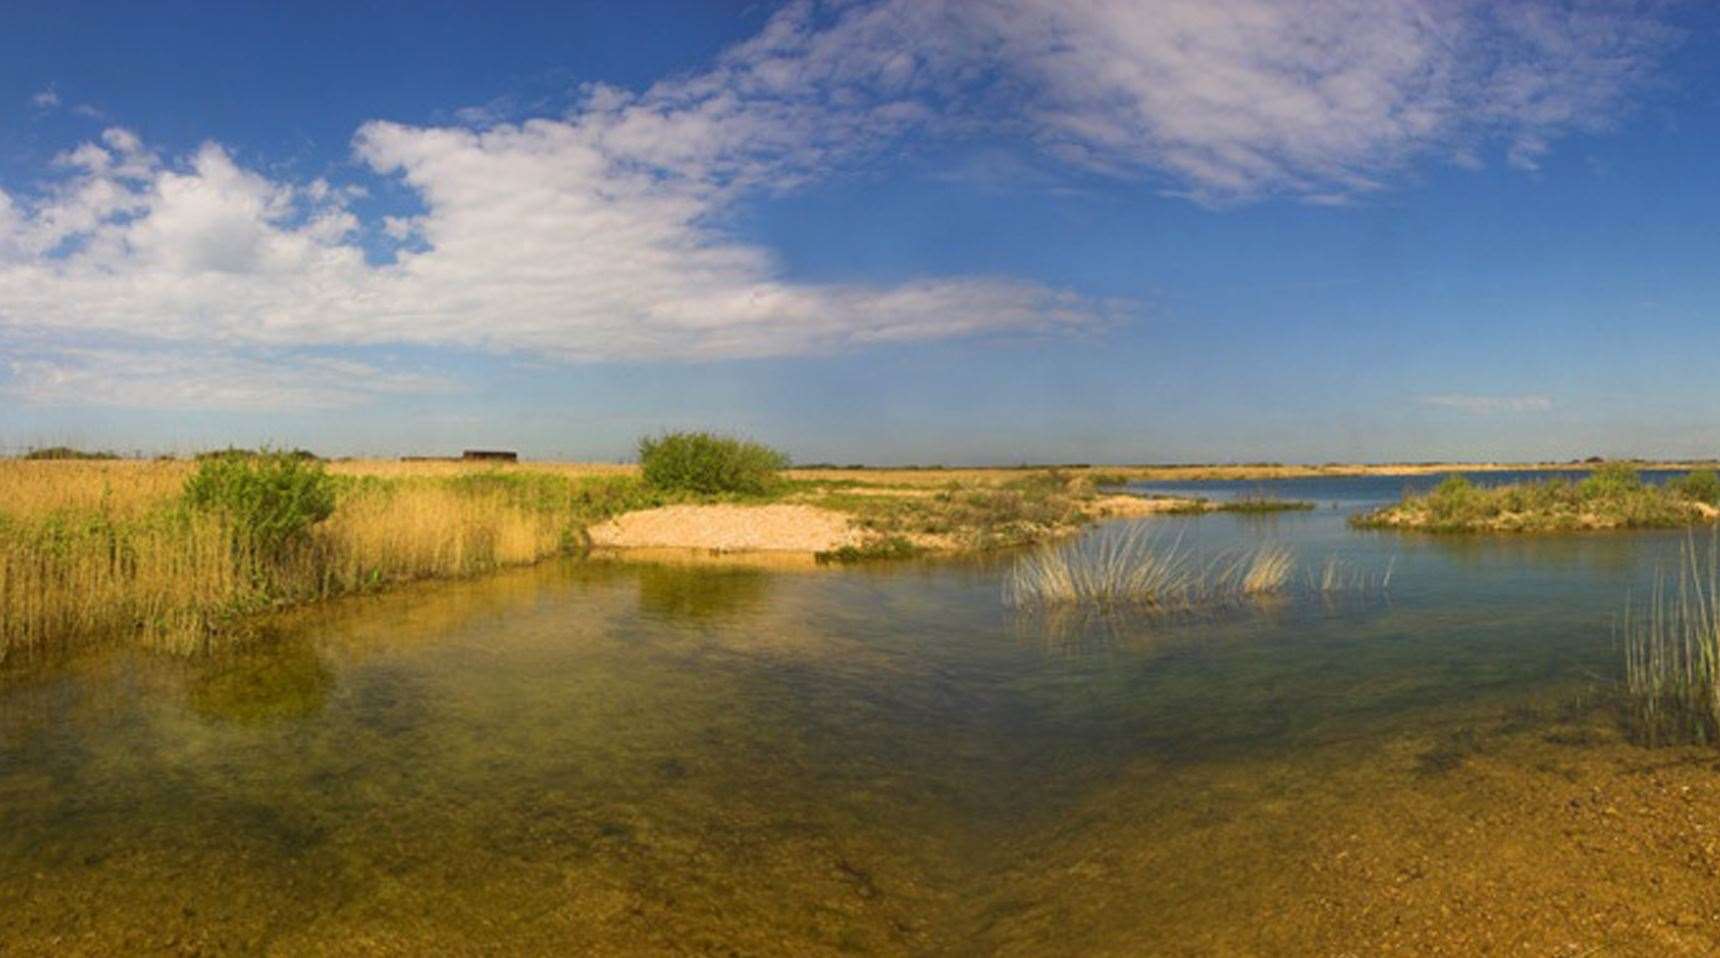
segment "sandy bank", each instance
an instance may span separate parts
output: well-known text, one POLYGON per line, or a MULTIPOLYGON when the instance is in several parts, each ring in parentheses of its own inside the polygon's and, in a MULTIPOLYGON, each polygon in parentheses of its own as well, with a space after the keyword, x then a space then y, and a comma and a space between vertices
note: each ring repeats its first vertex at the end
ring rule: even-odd
POLYGON ((811 553, 861 545, 865 538, 844 513, 805 505, 778 504, 755 506, 729 505, 691 505, 671 506, 624 514, 589 529, 594 548, 652 548, 693 549, 732 552, 783 551, 811 553))
MULTIPOLYGON (((591 546, 601 550, 627 550, 637 556, 649 550, 678 550, 697 553, 800 553, 808 555, 852 546, 859 547, 880 534, 859 528, 850 514, 805 504, 717 505, 679 505, 627 513, 590 528, 591 546)), ((1114 495, 1098 497, 1084 504, 1083 512, 1097 520, 1140 517, 1191 507, 1194 500, 1114 495)), ((959 540, 949 535, 910 534, 906 537, 920 548, 932 551, 961 551, 959 540)))

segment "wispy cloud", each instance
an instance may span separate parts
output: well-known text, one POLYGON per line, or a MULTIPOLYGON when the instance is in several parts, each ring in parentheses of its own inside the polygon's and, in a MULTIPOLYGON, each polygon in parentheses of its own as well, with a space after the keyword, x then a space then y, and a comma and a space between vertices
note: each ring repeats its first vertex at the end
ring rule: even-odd
POLYGON ((240 354, 202 350, 165 351, 145 345, 128 348, 73 348, 16 357, 0 365, 0 397, 31 404, 119 406, 154 409, 277 410, 291 408, 341 408, 389 394, 447 392, 454 388, 449 381, 426 373, 386 368, 374 364, 335 358, 249 351, 240 354))
POLYGON ((1510 413, 1536 413, 1550 411, 1554 406, 1552 398, 1542 395, 1499 395, 1443 394, 1423 397, 1420 401, 1426 405, 1457 410, 1472 415, 1492 415, 1510 413))
POLYGON ((1208 202, 1234 202, 1273 193, 1314 198, 1379 191, 1409 162, 1421 156, 1449 157, 1460 166, 1473 166, 1488 143, 1503 144, 1508 163, 1527 170, 1565 132, 1602 129, 1616 121, 1678 33, 1653 16, 1651 5, 1340 0, 1159 0, 1148 14, 1133 4, 1035 0, 999 29, 1016 69, 1035 79, 1034 135, 1065 158, 1101 169, 1154 171, 1171 179, 1171 189, 1208 202))
POLYGON ((34 94, 30 101, 32 106, 38 109, 47 110, 58 107, 61 103, 60 94, 52 87, 48 87, 34 94))

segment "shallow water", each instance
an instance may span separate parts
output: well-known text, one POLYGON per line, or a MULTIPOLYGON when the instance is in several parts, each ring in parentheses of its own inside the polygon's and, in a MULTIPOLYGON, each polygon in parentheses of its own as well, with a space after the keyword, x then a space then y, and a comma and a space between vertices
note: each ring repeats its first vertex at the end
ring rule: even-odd
POLYGON ((0 694, 0 952, 275 952, 1165 953, 1327 951, 1350 926, 1313 908, 1298 870, 1336 834, 1363 834, 1379 809, 1423 795, 1461 745, 1503 715, 1547 715, 1618 674, 1612 622, 1625 600, 1684 540, 1667 533, 1462 539, 1350 530, 1345 515, 1404 486, 1395 478, 1235 484, 1321 501, 1314 513, 1154 518, 1159 534, 1206 553, 1273 540, 1297 552, 1299 583, 1329 558, 1393 577, 1386 593, 1293 594, 1193 616, 1081 619, 1010 612, 999 597, 1010 558, 808 570, 580 561, 338 604, 287 618, 247 650, 193 663, 116 651, 5 679, 0 694))

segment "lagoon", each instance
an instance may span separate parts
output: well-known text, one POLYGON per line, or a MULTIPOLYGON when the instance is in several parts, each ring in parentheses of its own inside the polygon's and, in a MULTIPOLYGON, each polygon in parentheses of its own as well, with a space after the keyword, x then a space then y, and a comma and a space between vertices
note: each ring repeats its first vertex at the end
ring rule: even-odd
POLYGON ((1523 537, 1434 536, 1349 529, 1346 516, 1438 476, 1139 485, 1137 492, 1268 493, 1318 502, 1311 513, 1153 517, 1154 532, 1206 553, 1276 542, 1296 554, 1300 582, 1327 559, 1394 573, 1384 593, 1324 594, 1309 588, 1189 614, 1074 617, 1012 611, 1000 599, 1012 555, 821 568, 583 559, 328 604, 277 619, 244 648, 190 661, 116 647, 7 676, 0 685, 0 951, 64 952, 968 954, 1332 954, 1610 946, 1608 954, 1704 948, 1713 902, 1707 852, 1679 811, 1710 790, 1704 750, 1646 750, 1623 741, 1606 693, 1622 671, 1613 624, 1628 595, 1675 561, 1684 533, 1601 533, 1523 537))

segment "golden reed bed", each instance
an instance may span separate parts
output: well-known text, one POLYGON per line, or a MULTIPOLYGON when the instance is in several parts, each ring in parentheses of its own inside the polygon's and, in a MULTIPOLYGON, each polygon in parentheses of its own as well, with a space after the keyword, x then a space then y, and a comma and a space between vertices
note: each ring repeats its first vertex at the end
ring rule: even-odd
MULTIPOLYGON (((341 497, 334 513, 286 556, 257 557, 234 545, 233 531, 219 515, 191 513, 174 505, 192 465, 175 462, 0 462, 0 663, 64 650, 78 643, 132 635, 151 645, 184 652, 202 648, 218 625, 270 606, 318 599, 412 579, 461 576, 541 560, 567 548, 568 517, 516 505, 503 496, 460 492, 436 482, 390 482, 358 487, 341 497)), ((445 477, 457 474, 445 464, 341 463, 331 472, 399 479, 445 477)))

